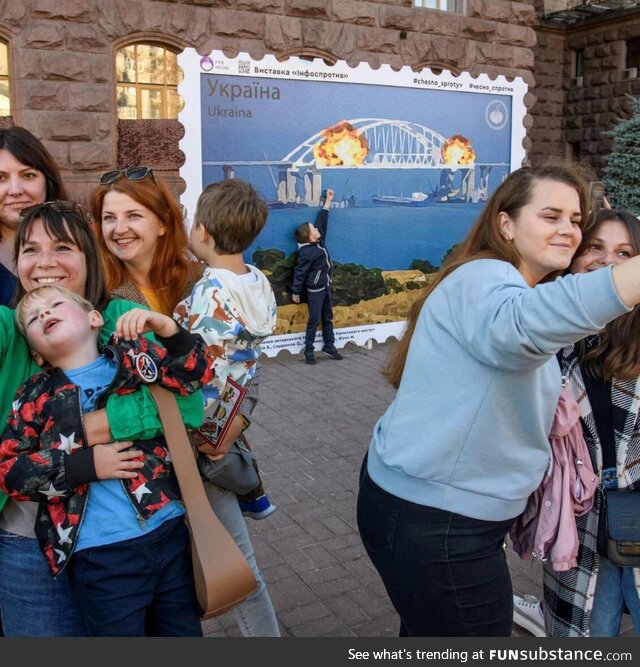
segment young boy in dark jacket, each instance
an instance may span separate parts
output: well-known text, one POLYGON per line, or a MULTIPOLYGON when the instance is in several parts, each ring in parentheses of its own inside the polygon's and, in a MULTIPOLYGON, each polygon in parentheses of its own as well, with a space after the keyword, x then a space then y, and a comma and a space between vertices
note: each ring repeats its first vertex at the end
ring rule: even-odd
POLYGON ((19 389, 0 444, 0 486, 11 498, 40 502, 35 528, 37 539, 53 576, 67 568, 89 636, 144 636, 149 623, 160 636, 202 636, 194 585, 187 530, 179 489, 164 437, 134 442, 87 447, 82 413, 102 407, 110 393, 124 394, 135 391, 142 383, 158 382, 178 394, 187 395, 211 380, 210 362, 203 339, 180 328, 169 316, 134 308, 119 319, 111 343, 98 352, 98 335, 103 322, 101 314, 84 298, 63 288, 47 284, 28 292, 17 306, 16 319, 35 357, 51 367, 26 381, 19 389), (154 330, 164 347, 137 335, 154 330))
POLYGON ((299 245, 292 286, 292 302, 300 303, 303 290, 307 291, 308 317, 306 329, 304 354, 306 363, 315 364, 314 343, 318 325, 321 321, 323 340, 323 353, 337 360, 344 359, 335 347, 331 290, 332 274, 332 263, 327 249, 324 243, 328 225, 328 214, 333 196, 333 190, 327 190, 324 204, 317 217, 315 226, 309 222, 303 223, 296 228, 295 237, 299 245))

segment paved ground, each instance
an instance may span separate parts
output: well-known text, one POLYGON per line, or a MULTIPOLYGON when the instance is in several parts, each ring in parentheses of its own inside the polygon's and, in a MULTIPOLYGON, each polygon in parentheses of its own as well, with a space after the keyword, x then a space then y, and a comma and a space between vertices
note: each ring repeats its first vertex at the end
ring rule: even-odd
MULTIPOLYGON (((276 359, 264 359, 260 398, 248 436, 257 455, 265 486, 278 510, 263 521, 248 520, 253 543, 277 613, 283 637, 396 637, 398 630, 398 619, 387 598, 380 580, 367 557, 358 535, 355 514, 358 472, 375 423, 393 397, 393 391, 378 372, 390 346, 374 344, 372 350, 348 345, 343 351, 345 359, 340 361, 319 357, 316 366, 307 365, 302 358, 285 352, 276 359)), ((522 561, 511 550, 508 555, 515 590, 541 596, 541 566, 522 561)), ((228 613, 202 624, 206 636, 240 636, 232 613, 228 613)), ((513 636, 529 636, 526 631, 514 625, 513 636)), ((625 615, 624 635, 634 635, 625 615)))

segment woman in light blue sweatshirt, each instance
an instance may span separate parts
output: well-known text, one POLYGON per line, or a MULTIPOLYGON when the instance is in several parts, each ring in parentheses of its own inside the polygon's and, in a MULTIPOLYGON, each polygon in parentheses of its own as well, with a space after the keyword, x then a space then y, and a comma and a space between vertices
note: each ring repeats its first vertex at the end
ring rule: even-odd
POLYGON ((568 267, 580 242, 589 211, 586 183, 569 167, 534 167, 516 170, 495 191, 465 241, 410 313, 406 332, 394 351, 384 374, 398 390, 395 399, 377 423, 362 470, 358 502, 358 525, 363 543, 401 619, 400 636, 510 636, 512 621, 512 588, 502 544, 514 518, 523 511, 529 494, 538 486, 549 463, 548 435, 563 381, 555 354, 563 347, 596 332, 640 302, 640 257, 592 273, 551 280, 568 267))

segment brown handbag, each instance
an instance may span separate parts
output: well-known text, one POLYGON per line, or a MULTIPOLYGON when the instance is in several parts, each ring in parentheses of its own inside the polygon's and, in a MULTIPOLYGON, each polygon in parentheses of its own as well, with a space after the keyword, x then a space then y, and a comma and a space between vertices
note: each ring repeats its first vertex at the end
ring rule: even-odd
POLYGON ((185 507, 191 535, 191 547, 196 593, 203 620, 222 614, 241 602, 257 588, 256 579, 246 559, 233 539, 213 511, 206 495, 184 424, 173 393, 157 384, 150 384, 150 389, 157 406, 185 507))

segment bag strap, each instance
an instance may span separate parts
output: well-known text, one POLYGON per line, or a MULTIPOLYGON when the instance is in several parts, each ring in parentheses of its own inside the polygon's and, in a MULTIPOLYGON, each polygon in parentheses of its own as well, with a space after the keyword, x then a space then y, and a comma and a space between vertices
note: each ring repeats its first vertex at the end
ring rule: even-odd
MULTIPOLYGON (((174 393, 156 383, 148 386, 157 405, 165 436, 185 507, 192 537, 192 547, 195 556, 194 571, 197 591, 206 591, 207 600, 222 598, 229 601, 229 605, 238 603, 257 588, 257 582, 249 564, 234 540, 215 514, 206 495, 203 484, 174 393), (220 581, 220 573, 224 573, 224 579, 220 581)), ((208 609, 205 601, 199 599, 205 618, 223 612, 225 608, 208 609)))
POLYGON ((152 383, 148 386, 156 403, 173 465, 179 484, 183 501, 190 521, 198 512, 210 507, 184 424, 173 393, 156 383, 152 383))

